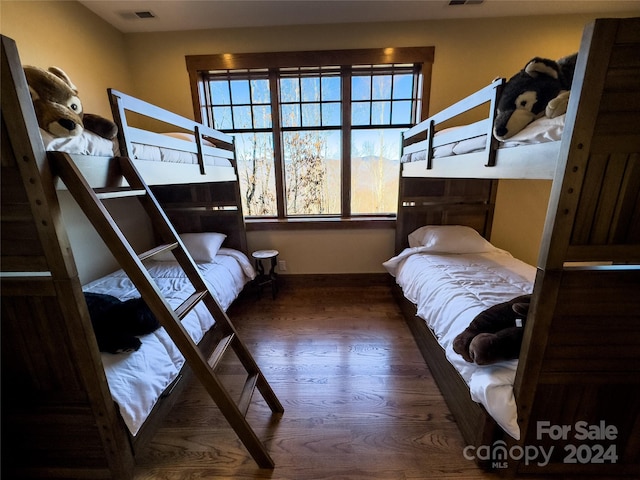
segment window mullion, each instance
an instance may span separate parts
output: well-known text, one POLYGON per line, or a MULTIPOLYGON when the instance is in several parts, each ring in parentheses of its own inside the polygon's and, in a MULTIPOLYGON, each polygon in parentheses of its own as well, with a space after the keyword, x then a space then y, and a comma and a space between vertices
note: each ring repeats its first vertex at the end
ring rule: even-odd
POLYGON ((302 97, 302 81, 300 69, 298 69, 297 84, 298 82, 298 95, 299 101, 297 102, 297 106, 299 122, 299 128, 303 128, 302 107, 303 100, 302 97))
POLYGON ((250 75, 248 76, 249 92, 249 105, 248 105, 250 113, 251 124, 251 128, 254 129, 256 124, 254 114, 254 102, 252 86, 252 76, 250 75))
POLYGON ((373 115, 373 106, 374 86, 373 82, 374 78, 373 72, 373 66, 370 71, 369 78, 369 91, 370 93, 368 101, 369 111, 369 118, 368 125, 372 125, 373 115))
POLYGON ((390 124, 394 124, 393 123, 394 102, 394 85, 395 75, 397 70, 395 66, 396 65, 392 65, 391 70, 391 83, 390 87, 389 108, 389 116, 390 124))
POLYGON ((203 76, 201 80, 203 84, 202 93, 204 97, 203 99, 205 103, 206 107, 206 119, 200 118, 200 121, 203 123, 207 122, 206 124, 212 128, 214 128, 213 110, 212 106, 213 102, 209 86, 208 78, 206 78, 203 76))
POLYGON ((341 208, 341 217, 346 218, 351 217, 351 100, 352 96, 351 92, 352 68, 344 66, 341 69, 342 96, 341 94, 342 106, 342 123, 342 152, 341 197, 342 201, 341 208))
POLYGON ((286 216, 285 205, 286 207, 286 193, 284 179, 285 179, 283 159, 282 142, 281 116, 279 88, 279 78, 278 69, 272 67, 269 72, 270 97, 272 113, 273 147, 275 177, 277 204, 277 217, 283 220, 286 216))
POLYGON ((227 75, 227 87, 229 92, 230 98, 230 104, 229 104, 231 115, 231 127, 234 131, 237 128, 236 123, 235 107, 234 102, 232 95, 232 93, 231 76, 227 75))
POLYGON ((418 90, 419 92, 416 103, 419 107, 418 115, 416 117, 416 123, 425 120, 428 116, 428 107, 430 103, 431 75, 431 63, 425 63, 421 65, 416 65, 418 90))

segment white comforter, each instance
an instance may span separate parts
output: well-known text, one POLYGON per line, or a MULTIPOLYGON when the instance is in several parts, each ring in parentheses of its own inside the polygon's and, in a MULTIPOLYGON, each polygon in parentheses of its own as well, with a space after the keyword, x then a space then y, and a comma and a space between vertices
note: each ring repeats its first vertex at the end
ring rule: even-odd
MULTIPOLYGON (((114 354, 102 353, 102 359, 111 394, 118 406, 126 424, 133 435, 137 434, 161 394, 175 379, 184 363, 183 357, 164 329, 160 328, 156 332, 141 337, 142 345, 139 350, 130 354, 114 354)), ((227 309, 248 281, 256 276, 253 267, 245 255, 235 250, 221 248, 212 263, 199 263, 198 266, 209 287, 223 309, 227 309)), ((194 290, 192 286, 177 263, 173 262, 148 262, 149 271, 163 294, 172 307, 177 308, 194 290)), ((83 289, 88 292, 109 294, 123 300, 139 296, 135 287, 124 272, 120 270, 86 285, 83 289)), ((183 319, 182 324, 197 344, 215 322, 204 305, 201 303, 183 319)))
POLYGON ((488 412, 504 430, 517 440, 520 436, 513 390, 517 360, 502 362, 488 366, 479 366, 467 362, 451 348, 455 337, 466 328, 476 315, 491 306, 511 299, 519 295, 531 293, 535 276, 535 268, 519 260, 502 250, 487 253, 467 254, 440 254, 426 253, 422 246, 408 249, 383 264, 389 272, 394 275, 406 298, 417 305, 417 313, 434 332, 448 359, 468 384, 473 400, 482 404, 488 412))
MULTIPOLYGON (((542 117, 534 121, 528 125, 522 130, 507 140, 499 143, 499 148, 508 148, 558 141, 561 139, 564 127, 566 115, 561 115, 554 118, 542 117)), ((482 151, 486 148, 486 135, 481 135, 476 137, 442 145, 434 148, 433 157, 438 158, 464 154, 482 151)), ((426 151, 422 150, 411 154, 403 155, 401 162, 412 162, 424 160, 426 157, 426 151)), ((455 129, 456 127, 451 127, 435 134, 435 138, 442 133, 455 129)))
MULTIPOLYGON (((46 151, 59 151, 76 154, 110 157, 120 155, 117 139, 108 140, 99 136, 88 130, 84 130, 81 135, 61 138, 54 137, 45 130, 40 129, 46 151)), ((192 152, 141 144, 132 143, 132 155, 134 160, 142 160, 171 163, 198 164, 198 156, 192 152)), ((231 167, 231 162, 225 158, 204 155, 204 161, 206 165, 231 167)))

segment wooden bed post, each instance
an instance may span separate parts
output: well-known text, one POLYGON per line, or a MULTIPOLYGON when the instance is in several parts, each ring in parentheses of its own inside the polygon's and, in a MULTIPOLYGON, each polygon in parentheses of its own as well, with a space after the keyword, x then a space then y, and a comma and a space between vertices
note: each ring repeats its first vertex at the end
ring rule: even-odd
MULTIPOLYGON (((543 239, 533 297, 514 388, 523 443, 553 446, 549 438, 538 439, 537 428, 540 421, 575 427, 577 422, 585 422, 587 426, 606 424, 616 429, 615 440, 601 442, 605 449, 612 443, 618 458, 603 465, 590 462, 570 467, 559 457, 548 470, 557 472, 626 474, 639 469, 638 427, 640 415, 640 297, 640 123, 638 116, 640 99, 640 18, 630 19, 599 19, 585 29, 575 75, 543 239)), ((533 470, 520 462, 514 462, 519 472, 533 470)), ((584 440, 576 445, 588 445, 584 440)))
POLYGON ((2 466, 7 478, 130 478, 133 470, 133 456, 128 437, 111 398, 70 246, 62 220, 54 185, 15 42, 2 35, 1 93, 2 109, 2 284, 2 466))

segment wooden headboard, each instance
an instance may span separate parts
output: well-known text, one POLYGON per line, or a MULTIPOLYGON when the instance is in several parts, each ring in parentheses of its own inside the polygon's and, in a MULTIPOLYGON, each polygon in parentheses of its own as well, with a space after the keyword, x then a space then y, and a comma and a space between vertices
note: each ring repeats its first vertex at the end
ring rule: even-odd
POLYGON ((408 246, 408 234, 418 228, 425 225, 465 225, 473 228, 486 238, 490 239, 497 189, 497 180, 403 177, 401 170, 395 246, 396 255, 408 246))
POLYGON ((243 214, 238 181, 182 185, 165 185, 151 187, 154 194, 178 233, 207 232, 218 232, 227 235, 224 246, 247 253, 247 246, 246 229, 243 214))

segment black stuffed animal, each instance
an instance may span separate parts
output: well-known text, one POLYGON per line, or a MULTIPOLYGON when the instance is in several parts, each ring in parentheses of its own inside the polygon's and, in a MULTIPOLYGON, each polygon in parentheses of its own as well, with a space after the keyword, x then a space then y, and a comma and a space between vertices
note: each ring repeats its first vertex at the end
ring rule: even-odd
POLYGON ((555 61, 548 59, 536 57, 529 61, 523 69, 508 80, 505 85, 498 101, 497 110, 493 131, 496 138, 500 140, 508 139, 517 133, 534 120, 545 115, 551 119, 566 112, 568 101, 569 93, 573 79, 577 57, 577 53, 555 61))
POLYGON ((141 347, 141 342, 138 336, 150 333, 158 329, 160 324, 146 304, 141 298, 134 298, 123 302, 111 295, 90 293, 84 292, 85 298, 100 351, 110 353, 129 353, 137 350, 141 347))
POLYGON ((454 351, 462 356, 466 361, 480 365, 487 365, 500 361, 518 358, 520 351, 524 328, 529 307, 531 295, 523 295, 506 302, 495 305, 477 315, 466 329, 454 339, 453 346, 454 351))

